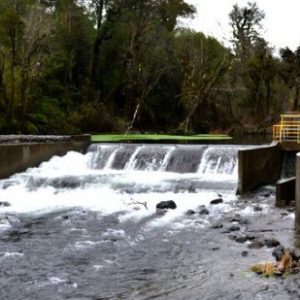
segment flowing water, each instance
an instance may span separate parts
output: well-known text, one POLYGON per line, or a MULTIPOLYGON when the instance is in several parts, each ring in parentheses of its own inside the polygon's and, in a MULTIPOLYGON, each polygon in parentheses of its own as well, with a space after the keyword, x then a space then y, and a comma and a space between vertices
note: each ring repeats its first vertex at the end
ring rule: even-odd
MULTIPOLYGON (((93 144, 86 154, 70 152, 63 157, 54 157, 49 161, 0 182, 0 255, 1 277, 0 299, 271 299, 290 299, 290 290, 297 289, 294 282, 288 282, 292 287, 286 287, 286 283, 266 282, 247 271, 250 263, 257 261, 256 255, 240 256, 246 245, 238 244, 230 239, 232 225, 236 216, 255 219, 251 226, 246 222, 238 229, 242 232, 259 230, 256 226, 270 226, 275 223, 289 234, 281 237, 285 242, 292 243, 289 232, 293 216, 287 213, 281 223, 276 219, 279 212, 272 213, 267 224, 261 222, 269 214, 273 190, 272 186, 261 193, 238 200, 235 194, 237 179, 237 152, 240 146, 182 145, 163 145, 93 144), (165 200, 174 200, 177 206, 175 210, 157 211, 156 204, 165 200), (222 198, 223 202, 217 205, 210 204, 216 198, 222 198), (254 210, 259 200, 260 210, 254 210)), ((267 248, 261 255, 265 258, 270 258, 270 252, 267 248)))

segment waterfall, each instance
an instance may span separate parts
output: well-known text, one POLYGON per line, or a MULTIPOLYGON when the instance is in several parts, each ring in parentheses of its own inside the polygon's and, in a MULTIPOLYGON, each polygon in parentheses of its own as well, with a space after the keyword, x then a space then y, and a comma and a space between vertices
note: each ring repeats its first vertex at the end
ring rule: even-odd
POLYGON ((127 210, 127 203, 151 203, 153 211, 157 202, 170 198, 175 200, 185 207, 192 202, 195 206, 206 203, 211 197, 211 193, 231 194, 235 190, 237 182, 237 153, 240 146, 228 145, 133 144, 92 144, 86 154, 71 152, 62 157, 57 156, 35 168, 31 168, 22 173, 16 174, 9 178, 0 181, 0 201, 9 202, 11 206, 2 207, 2 211, 10 211, 19 212, 52 210, 73 207, 81 207, 99 210, 103 212, 127 210))
POLYGON ((237 154, 238 148, 235 146, 229 146, 219 145, 215 146, 199 145, 127 145, 121 144, 120 146, 103 144, 100 144, 91 146, 89 150, 92 155, 90 166, 93 169, 144 171, 162 171, 180 173, 195 173, 205 175, 220 174, 233 175, 237 173, 237 154))

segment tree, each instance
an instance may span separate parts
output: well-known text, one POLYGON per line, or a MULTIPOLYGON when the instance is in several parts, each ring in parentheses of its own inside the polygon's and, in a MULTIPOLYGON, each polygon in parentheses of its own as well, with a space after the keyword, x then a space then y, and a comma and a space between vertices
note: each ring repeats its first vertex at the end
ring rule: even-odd
POLYGON ((292 109, 296 111, 299 107, 300 87, 300 45, 294 52, 288 48, 282 49, 280 51, 282 62, 281 72, 280 73, 286 85, 288 86, 292 93, 293 100, 292 109))
POLYGON ((234 5, 232 10, 229 15, 232 29, 234 49, 236 55, 244 64, 247 59, 252 52, 254 42, 260 37, 260 31, 262 28, 262 22, 265 16, 264 12, 260 10, 255 2, 253 3, 249 2, 245 7, 240 7, 236 4, 234 5))
POLYGON ((269 48, 267 42, 263 39, 257 39, 254 45, 253 52, 251 56, 248 60, 247 67, 247 72, 249 75, 249 80, 247 86, 250 92, 251 102, 254 108, 256 119, 260 122, 266 119, 264 118, 269 115, 273 100, 274 96, 275 87, 275 83, 277 75, 276 64, 274 59, 272 55, 272 49, 269 48))
POLYGON ((260 32, 262 28, 262 22, 265 16, 264 12, 259 9, 256 3, 249 3, 244 7, 234 6, 229 16, 231 21, 235 57, 232 71, 233 87, 241 91, 239 96, 242 109, 241 112, 241 118, 248 117, 252 114, 252 118, 259 122, 263 121, 265 116, 269 113, 271 108, 274 94, 274 86, 276 78, 275 61, 272 55, 272 50, 266 41, 261 37, 260 32))
MULTIPOLYGON (((102 49, 105 53, 114 52, 116 58, 120 60, 118 66, 122 75, 117 85, 122 91, 118 97, 124 99, 119 101, 124 103, 124 111, 128 121, 127 132, 132 129, 141 118, 141 111, 147 111, 151 115, 151 109, 149 105, 149 100, 153 95, 160 84, 164 74, 172 69, 169 57, 172 52, 172 42, 174 35, 175 20, 180 16, 186 16, 194 11, 193 7, 188 5, 183 1, 173 1, 173 2, 162 0, 156 1, 152 0, 142 1, 131 0, 129 1, 115 1, 107 12, 106 18, 110 25, 110 33, 111 39, 105 43, 102 49), (114 43, 117 38, 119 43, 113 49, 109 46, 114 43)), ((104 87, 101 93, 104 100, 106 92, 104 87)), ((107 81, 107 75, 102 77, 102 82, 107 81)), ((105 58, 103 61, 105 65, 105 58)))
POLYGON ((186 115, 180 126, 180 129, 187 133, 189 132, 191 123, 196 113, 200 111, 202 124, 202 129, 207 128, 205 123, 216 117, 215 88, 229 68, 231 64, 231 53, 221 45, 214 39, 192 31, 181 31, 177 37, 179 49, 179 56, 181 63, 183 77, 182 80, 182 85, 181 100, 183 103, 186 110, 186 115), (212 112, 213 116, 209 116, 209 112, 212 112))
POLYGON ((0 28, 0 34, 1 40, 0 49, 2 62, 0 62, 1 74, 1 95, 2 101, 5 105, 5 115, 6 123, 10 129, 26 131, 26 117, 31 99, 31 92, 34 84, 35 78, 39 76, 38 71, 42 63, 41 53, 45 41, 50 32, 48 16, 40 5, 32 1, 27 1, 15 0, 11 1, 3 0, 0 5, 0 28))

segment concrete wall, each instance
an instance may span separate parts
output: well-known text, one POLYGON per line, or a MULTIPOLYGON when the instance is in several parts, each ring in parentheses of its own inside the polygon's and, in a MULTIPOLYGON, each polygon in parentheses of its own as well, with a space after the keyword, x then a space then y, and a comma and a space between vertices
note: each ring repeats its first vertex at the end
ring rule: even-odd
POLYGON ((66 141, 48 142, 42 143, 28 143, 6 144, 0 144, 0 178, 5 178, 17 172, 20 172, 30 167, 36 166, 42 162, 48 160, 55 155, 63 155, 67 152, 72 150, 77 151, 85 151, 90 144, 91 143, 91 139, 89 135, 82 135, 78 136, 72 136, 70 140, 66 141))
POLYGON ((272 145, 248 149, 239 150, 238 155, 238 186, 237 193, 241 194, 263 185, 274 183, 279 179, 281 171, 282 159, 282 153, 280 148, 277 143, 272 145))

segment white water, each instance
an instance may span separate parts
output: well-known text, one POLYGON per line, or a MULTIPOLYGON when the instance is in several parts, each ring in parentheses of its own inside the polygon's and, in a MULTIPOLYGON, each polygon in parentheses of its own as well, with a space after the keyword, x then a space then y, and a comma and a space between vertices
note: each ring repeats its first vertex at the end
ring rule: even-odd
MULTIPOLYGON (((23 173, 16 174, 7 180, 0 181, 0 202, 8 202, 10 206, 0 208, 0 214, 44 214, 55 211, 61 211, 76 208, 97 211, 104 215, 121 212, 120 221, 125 221, 129 219, 138 220, 151 216, 156 212, 156 203, 167 200, 175 200, 178 209, 171 210, 166 214, 149 222, 150 226, 159 226, 163 224, 172 224, 176 227, 187 226, 190 220, 182 220, 181 217, 190 209, 196 210, 202 205, 209 207, 210 213, 209 218, 218 216, 222 211, 231 209, 231 202, 236 200, 234 193, 234 186, 237 179, 236 154, 237 148, 226 146, 180 146, 150 146, 146 145, 133 147, 126 155, 122 151, 129 151, 124 144, 120 147, 114 145, 101 145, 94 151, 84 155, 76 152, 70 152, 63 157, 53 157, 50 161, 42 163, 39 167, 29 169, 23 173), (121 169, 113 169, 117 156, 122 154, 124 158, 121 164, 125 166, 121 169), (177 172, 166 172, 167 169, 177 168, 176 159, 181 160, 185 167, 177 172), (210 201, 218 197, 221 193, 224 203, 216 206, 210 205, 210 201), (229 184, 229 188, 217 189, 220 184, 229 184), (190 168, 195 172, 182 172, 190 168), (213 181, 216 188, 209 188, 213 181), (196 168, 194 162, 190 159, 191 156, 196 162, 196 168)), ((204 218, 202 225, 209 221, 204 218)))

